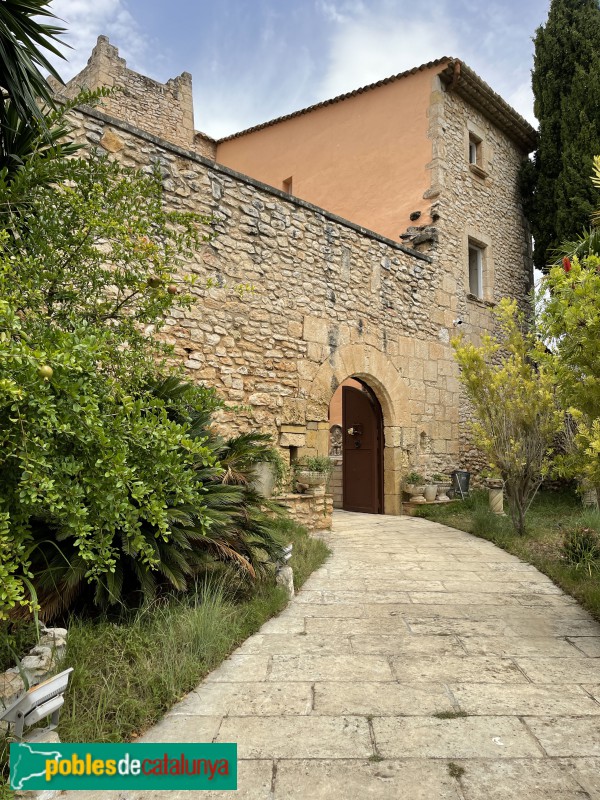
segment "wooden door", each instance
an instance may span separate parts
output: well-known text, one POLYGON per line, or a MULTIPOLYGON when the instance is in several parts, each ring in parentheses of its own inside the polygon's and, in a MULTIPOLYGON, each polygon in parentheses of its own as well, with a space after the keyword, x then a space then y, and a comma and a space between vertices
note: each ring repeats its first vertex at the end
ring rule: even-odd
POLYGON ((375 399, 366 392, 353 387, 343 386, 342 391, 343 445, 343 509, 350 511, 373 513, 383 513, 382 468, 382 422, 381 411, 375 399))

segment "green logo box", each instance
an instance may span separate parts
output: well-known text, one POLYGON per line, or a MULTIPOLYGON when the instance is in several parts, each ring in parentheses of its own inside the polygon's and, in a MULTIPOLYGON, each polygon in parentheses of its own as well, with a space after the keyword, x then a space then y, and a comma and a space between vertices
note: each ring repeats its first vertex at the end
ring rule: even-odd
POLYGON ((15 790, 167 790, 237 790, 237 743, 159 743, 109 744, 87 743, 75 744, 15 743, 10 745, 10 787, 15 790))

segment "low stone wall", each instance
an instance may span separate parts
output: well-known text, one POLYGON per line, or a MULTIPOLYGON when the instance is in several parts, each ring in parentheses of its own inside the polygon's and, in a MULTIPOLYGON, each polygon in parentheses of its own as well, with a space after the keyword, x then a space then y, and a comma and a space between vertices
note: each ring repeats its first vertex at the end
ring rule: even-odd
POLYGON ((291 493, 274 498, 286 506, 291 517, 299 524, 307 528, 309 532, 331 530, 333 507, 333 499, 331 494, 320 495, 300 494, 291 493))
POLYGON ((20 660, 20 668, 12 667, 0 675, 0 708, 6 708, 17 700, 17 698, 29 688, 43 682, 51 673, 55 672, 64 655, 66 647, 67 630, 62 628, 49 628, 41 627, 39 644, 32 648, 28 654, 20 660), (22 676, 26 678, 28 686, 26 686, 22 676))

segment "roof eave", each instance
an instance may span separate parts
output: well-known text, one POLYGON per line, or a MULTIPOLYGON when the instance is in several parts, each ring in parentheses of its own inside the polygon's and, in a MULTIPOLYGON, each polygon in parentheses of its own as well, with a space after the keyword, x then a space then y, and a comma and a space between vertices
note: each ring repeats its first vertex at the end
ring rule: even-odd
POLYGON ((452 60, 439 74, 440 78, 451 91, 455 92, 493 122, 502 130, 527 153, 533 151, 537 145, 537 131, 499 95, 472 70, 459 60, 452 60))
POLYGON ((308 114, 318 109, 341 102, 374 89, 394 82, 426 70, 434 68, 443 64, 453 64, 454 60, 447 56, 440 58, 364 86, 291 113, 265 122, 216 140, 218 144, 248 135, 265 128, 270 127, 302 115, 308 114))

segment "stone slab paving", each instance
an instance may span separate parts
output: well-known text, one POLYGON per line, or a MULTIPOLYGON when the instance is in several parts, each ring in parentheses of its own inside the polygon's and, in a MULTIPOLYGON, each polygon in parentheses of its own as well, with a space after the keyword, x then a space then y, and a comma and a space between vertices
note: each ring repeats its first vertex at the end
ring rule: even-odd
POLYGON ((237 797, 245 800, 392 799, 419 800, 600 800, 600 626, 538 571, 485 541, 441 525, 416 518, 376 516, 336 512, 331 539, 333 554, 282 614, 265 625, 143 737, 141 741, 236 741, 239 755, 239 792, 174 792, 102 793, 92 800, 203 800, 237 797))

